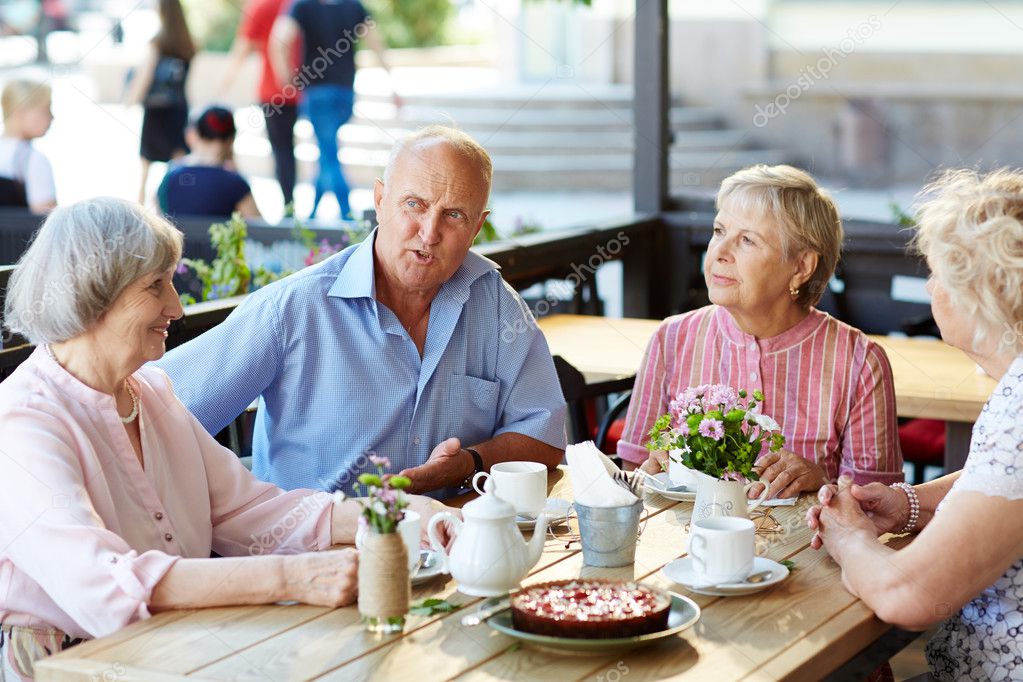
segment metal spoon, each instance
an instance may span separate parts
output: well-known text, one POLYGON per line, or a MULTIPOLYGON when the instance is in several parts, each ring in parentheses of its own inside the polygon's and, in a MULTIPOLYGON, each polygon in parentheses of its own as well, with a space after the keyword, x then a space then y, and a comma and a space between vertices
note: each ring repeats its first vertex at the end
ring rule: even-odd
POLYGON ((718 583, 711 583, 695 586, 696 589, 703 589, 723 587, 733 587, 751 584, 758 584, 769 580, 773 575, 773 571, 769 570, 765 570, 749 575, 743 580, 718 583))

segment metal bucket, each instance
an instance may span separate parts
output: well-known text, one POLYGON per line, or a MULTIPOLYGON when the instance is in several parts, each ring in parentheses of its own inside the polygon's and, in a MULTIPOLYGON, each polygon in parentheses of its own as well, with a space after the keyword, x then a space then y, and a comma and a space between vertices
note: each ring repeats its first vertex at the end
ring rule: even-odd
POLYGON ((636 544, 639 532, 639 520, 643 510, 642 499, 630 506, 603 508, 585 506, 578 503, 574 504, 577 514, 584 560, 585 565, 600 567, 618 567, 630 565, 634 562, 636 544))

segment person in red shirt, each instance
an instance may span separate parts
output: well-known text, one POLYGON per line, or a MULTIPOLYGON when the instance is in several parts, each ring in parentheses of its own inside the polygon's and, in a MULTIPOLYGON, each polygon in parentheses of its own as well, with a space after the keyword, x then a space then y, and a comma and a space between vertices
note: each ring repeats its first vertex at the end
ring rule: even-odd
MULTIPOLYGON (((231 51, 231 59, 224 85, 226 89, 234 79, 243 62, 251 54, 259 52, 262 63, 262 69, 258 92, 260 104, 275 163, 275 173, 282 192, 286 209, 293 203, 293 195, 296 179, 293 128, 297 120, 299 94, 295 88, 281 88, 275 75, 268 48, 272 28, 278 15, 288 7, 288 0, 248 0, 243 10, 241 23, 231 51)), ((301 46, 296 47, 296 61, 300 52, 301 46)))

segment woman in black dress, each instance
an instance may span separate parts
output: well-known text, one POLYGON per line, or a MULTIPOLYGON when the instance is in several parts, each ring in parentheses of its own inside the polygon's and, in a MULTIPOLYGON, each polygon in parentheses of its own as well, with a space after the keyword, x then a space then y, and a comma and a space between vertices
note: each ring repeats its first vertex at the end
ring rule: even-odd
POLYGON ((155 161, 165 162, 182 157, 189 151, 183 134, 188 124, 188 105, 184 89, 191 60, 195 56, 196 49, 179 0, 159 0, 160 30, 152 41, 149 55, 134 80, 130 97, 132 103, 141 102, 144 108, 140 150, 142 169, 139 201, 143 203, 150 164, 155 161))

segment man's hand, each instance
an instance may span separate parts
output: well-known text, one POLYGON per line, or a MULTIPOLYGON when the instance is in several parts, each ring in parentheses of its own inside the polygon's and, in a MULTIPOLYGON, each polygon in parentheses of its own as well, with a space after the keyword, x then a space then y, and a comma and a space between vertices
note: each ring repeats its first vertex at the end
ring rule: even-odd
MULTIPOLYGON (((761 479, 770 483, 767 499, 796 497, 800 492, 817 490, 827 482, 827 477, 823 468, 812 462, 790 451, 782 450, 774 453, 769 453, 758 460, 754 469, 760 475, 761 479)), ((754 499, 759 497, 764 487, 761 482, 750 487, 749 498, 754 499)))
POLYGON ((407 491, 414 494, 420 494, 446 487, 460 485, 473 470, 473 463, 469 454, 462 451, 460 439, 452 437, 442 442, 435 447, 427 461, 422 465, 401 471, 400 475, 408 477, 412 482, 407 491))

